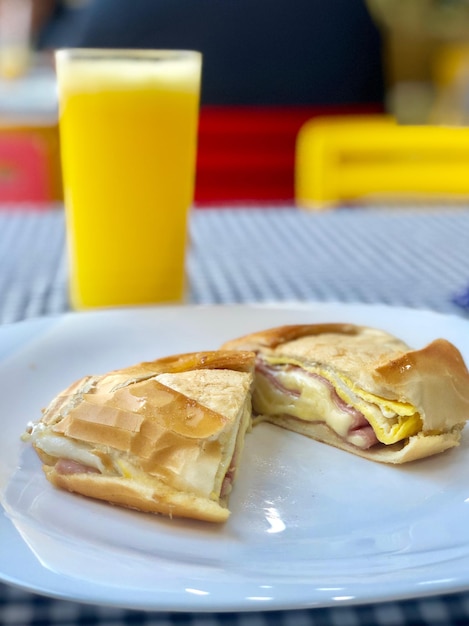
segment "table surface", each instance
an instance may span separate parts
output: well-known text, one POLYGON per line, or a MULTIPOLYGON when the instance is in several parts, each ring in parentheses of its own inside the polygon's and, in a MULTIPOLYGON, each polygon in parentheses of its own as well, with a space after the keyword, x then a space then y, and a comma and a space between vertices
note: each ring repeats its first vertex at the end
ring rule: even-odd
MULTIPOLYGON (((190 286, 188 301, 195 304, 220 304, 293 301, 308 302, 376 303, 437 311, 465 317, 461 296, 469 288, 469 207, 353 208, 313 214, 299 211, 291 207, 251 207, 197 209, 192 213, 188 273, 190 286)), ((356 606, 250 613, 197 614, 144 612, 79 604, 40 596, 0 583, 0 624, 6 626, 95 624, 101 626, 145 625, 150 626, 170 626, 174 624, 216 626, 221 623, 243 626, 336 626, 373 625, 412 626, 469 624, 469 592, 411 600, 356 606)), ((41 316, 56 315, 68 311, 66 262, 63 212, 60 206, 41 210, 26 206, 20 210, 5 206, 0 208, 0 324, 7 324, 41 316)))

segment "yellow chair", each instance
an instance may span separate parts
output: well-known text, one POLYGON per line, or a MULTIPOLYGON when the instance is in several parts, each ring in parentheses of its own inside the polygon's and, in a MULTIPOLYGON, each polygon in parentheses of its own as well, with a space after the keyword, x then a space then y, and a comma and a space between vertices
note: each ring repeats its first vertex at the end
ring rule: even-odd
POLYGON ((469 127, 419 126, 399 126, 391 116, 381 115, 366 116, 326 117, 311 119, 303 125, 297 136, 295 160, 295 198, 298 206, 310 209, 320 209, 351 203, 375 201, 379 199, 411 201, 420 198, 439 200, 469 199, 469 127))

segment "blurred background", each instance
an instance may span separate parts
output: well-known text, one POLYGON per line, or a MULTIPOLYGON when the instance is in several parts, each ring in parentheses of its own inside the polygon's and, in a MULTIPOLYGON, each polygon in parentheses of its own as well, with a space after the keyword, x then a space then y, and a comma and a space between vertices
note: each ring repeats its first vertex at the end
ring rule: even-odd
POLYGON ((386 107, 401 123, 467 124, 469 111, 469 2, 465 0, 366 0, 371 14, 379 27, 383 37, 383 61, 386 79, 386 107))
POLYGON ((267 202, 290 203, 294 197, 295 142, 298 132, 307 119, 325 115, 390 114, 401 124, 437 124, 466 126, 469 115, 469 0, 253 0, 0 0, 0 202, 61 202, 61 190, 53 50, 59 47, 188 48, 203 51, 204 59, 196 196, 196 204, 267 202))

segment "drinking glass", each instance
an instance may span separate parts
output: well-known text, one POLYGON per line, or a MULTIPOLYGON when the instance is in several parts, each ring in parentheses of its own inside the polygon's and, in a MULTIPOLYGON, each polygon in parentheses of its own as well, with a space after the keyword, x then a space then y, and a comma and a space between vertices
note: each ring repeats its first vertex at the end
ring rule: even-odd
POLYGON ((160 50, 64 49, 56 51, 56 62, 59 105, 59 123, 69 263, 70 304, 75 310, 91 307, 183 301, 185 289, 185 261, 188 215, 193 200, 202 56, 195 51, 160 50))

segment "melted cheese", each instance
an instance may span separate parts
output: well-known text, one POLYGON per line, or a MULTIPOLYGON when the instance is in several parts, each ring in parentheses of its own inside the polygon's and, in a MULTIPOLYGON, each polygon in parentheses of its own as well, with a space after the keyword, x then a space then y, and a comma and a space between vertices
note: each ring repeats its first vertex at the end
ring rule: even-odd
POLYGON ((302 420, 312 422, 317 421, 324 422, 341 436, 346 437, 348 433, 353 419, 351 415, 341 409, 332 401, 328 387, 319 380, 300 373, 287 372, 281 372, 276 377, 286 388, 301 392, 299 396, 287 394, 272 385, 268 379, 261 375, 257 375, 253 396, 253 405, 260 414, 274 415, 288 414, 302 420))
POLYGON ((53 433, 49 427, 41 423, 37 423, 34 427, 31 433, 30 438, 33 444, 48 455, 58 459, 62 458, 69 459, 98 470, 102 473, 106 473, 104 466, 100 458, 92 452, 89 446, 72 441, 61 435, 53 433))
POLYGON ((379 441, 388 445, 395 443, 418 433, 422 427, 422 421, 418 412, 411 404, 383 398, 357 387, 346 377, 318 367, 305 368, 302 364, 292 359, 269 357, 266 361, 272 365, 293 365, 299 368, 279 369, 276 373, 276 377, 283 386, 300 393, 299 397, 288 396, 290 407, 286 406, 284 401, 279 401, 279 392, 270 391, 270 400, 266 400, 269 393, 264 387, 262 391, 266 411, 275 414, 286 413, 307 421, 315 421, 319 418, 336 431, 341 436, 346 436, 345 425, 351 423, 351 418, 346 411, 341 410, 332 400, 328 386, 307 372, 314 373, 329 381, 342 401, 351 406, 363 414, 372 427, 379 441))

